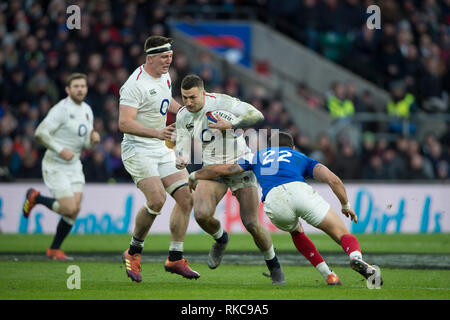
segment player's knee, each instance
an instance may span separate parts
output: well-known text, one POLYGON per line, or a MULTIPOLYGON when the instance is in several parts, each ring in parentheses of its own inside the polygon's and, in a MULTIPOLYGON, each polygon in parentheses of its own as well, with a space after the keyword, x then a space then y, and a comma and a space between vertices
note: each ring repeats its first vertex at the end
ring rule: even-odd
POLYGON ((68 205, 64 206, 61 206, 60 211, 61 215, 62 215, 73 220, 75 220, 80 210, 80 207, 76 205, 68 205))
POLYGON ((152 210, 152 211, 159 212, 161 211, 165 202, 165 198, 159 198, 154 200, 153 201, 153 198, 151 203, 147 202, 147 204, 148 208, 152 210))
POLYGON ((247 231, 251 234, 255 234, 259 233, 260 229, 260 225, 258 222, 254 221, 243 221, 243 224, 247 231))
POLYGON ((211 214, 210 210, 205 207, 197 208, 194 207, 194 216, 196 221, 201 225, 202 225, 208 221, 211 216, 211 214))

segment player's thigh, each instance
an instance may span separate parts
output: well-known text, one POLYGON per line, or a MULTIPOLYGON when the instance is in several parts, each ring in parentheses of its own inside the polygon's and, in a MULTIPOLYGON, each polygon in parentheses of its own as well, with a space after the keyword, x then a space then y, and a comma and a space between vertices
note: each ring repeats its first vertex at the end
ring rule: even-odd
POLYGON ((287 190, 282 185, 272 188, 266 196, 264 203, 264 211, 274 225, 279 229, 287 232, 291 232, 297 230, 300 223, 298 215, 293 208, 289 193, 285 191, 287 190))
POLYGON ((216 181, 210 180, 199 180, 197 184, 196 189, 194 193, 194 212, 197 217, 206 215, 210 216, 214 214, 215 209, 217 205, 226 193, 228 188, 222 183, 216 181))
POLYGON ((327 214, 330 207, 329 203, 324 200, 311 186, 303 182, 290 182, 282 185, 288 196, 291 206, 295 213, 309 224, 316 227, 320 224, 327 214))
POLYGON ((183 169, 169 175, 161 179, 167 193, 173 197, 178 203, 183 204, 187 201, 192 205, 192 195, 189 190, 188 183, 188 179, 189 175, 186 169, 183 169))
POLYGON ((154 210, 160 210, 163 206, 165 202, 166 198, 166 192, 159 176, 152 176, 154 177, 149 177, 142 179, 137 183, 137 187, 141 190, 145 197, 148 205, 154 208, 154 210))
POLYGON ((70 173, 71 168, 67 168, 60 166, 55 166, 49 165, 43 162, 42 171, 43 179, 45 184, 50 191, 53 197, 58 200, 65 198, 71 198, 75 195, 72 189, 72 182, 71 184, 72 177, 70 173))
POLYGON ((328 234, 332 239, 339 243, 342 236, 349 233, 347 228, 337 213, 330 207, 323 219, 316 227, 328 234))
POLYGON ((256 187, 250 186, 252 187, 246 187, 239 189, 235 191, 235 195, 239 203, 240 207, 240 211, 241 219, 245 225, 249 223, 254 223, 258 224, 259 222, 258 218, 259 206, 259 196, 258 191, 256 187))
POLYGON ((131 176, 135 184, 139 187, 140 182, 145 179, 153 177, 159 177, 158 164, 158 158, 153 157, 150 155, 143 152, 139 152, 134 154, 131 156, 122 160, 124 166, 126 170, 131 176))

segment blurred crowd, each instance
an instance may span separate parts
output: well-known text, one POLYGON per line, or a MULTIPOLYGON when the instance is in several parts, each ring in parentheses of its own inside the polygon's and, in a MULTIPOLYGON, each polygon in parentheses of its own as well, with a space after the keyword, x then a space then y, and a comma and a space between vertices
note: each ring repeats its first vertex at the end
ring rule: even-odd
MULTIPOLYGON (((101 143, 92 150, 84 150, 82 157, 87 182, 131 182, 131 178, 125 170, 120 157, 122 135, 117 125, 119 89, 132 71, 144 62, 143 44, 148 35, 161 35, 170 36, 167 21, 169 13, 165 5, 204 4, 213 3, 231 7, 245 3, 262 8, 270 7, 271 1, 206 1, 202 0, 184 1, 77 1, 82 13, 80 31, 67 30, 66 23, 68 2, 59 0, 43 1, 11 1, 1 4, 0 26, 0 181, 12 181, 41 178, 41 161, 45 149, 34 140, 34 130, 53 105, 66 96, 64 86, 66 77, 73 72, 87 73, 89 90, 86 101, 92 108, 95 116, 94 127, 101 135, 101 143)), ((181 51, 175 49, 171 72, 173 97, 181 103, 180 82, 185 75, 192 72, 204 78, 207 91, 226 93, 249 102, 264 113, 265 121, 259 128, 277 128, 291 132, 300 150, 329 166, 345 179, 449 179, 449 135, 434 138, 430 133, 423 142, 400 137, 393 143, 376 139, 369 133, 365 136, 361 151, 348 144, 333 145, 331 138, 324 133, 314 142, 292 122, 292 118, 276 97, 269 97, 261 87, 255 87, 250 96, 244 96, 238 78, 224 76, 213 66, 209 53, 205 51, 197 61, 189 61, 181 51)), ((326 107, 328 102, 326 96, 310 92, 306 85, 300 85, 299 93, 308 97, 308 102, 313 107, 326 107)), ((370 102, 370 92, 358 98, 358 108, 373 108, 370 102)), ((352 84, 345 84, 346 94, 352 91, 352 84)), ((169 113, 168 123, 175 121, 175 116, 169 113)), ((303 1, 302 5, 312 2, 317 1, 303 1)))

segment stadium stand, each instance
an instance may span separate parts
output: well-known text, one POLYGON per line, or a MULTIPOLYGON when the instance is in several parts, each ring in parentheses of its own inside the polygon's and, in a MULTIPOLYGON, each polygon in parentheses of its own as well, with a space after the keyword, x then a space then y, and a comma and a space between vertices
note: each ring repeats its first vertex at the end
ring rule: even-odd
MULTIPOLYGON (((102 144, 82 155, 87 182, 131 182, 121 162, 120 155, 121 134, 117 126, 119 88, 129 75, 144 59, 142 44, 149 33, 170 36, 169 18, 212 19, 251 19, 265 23, 325 58, 364 78, 390 94, 390 100, 383 107, 375 103, 374 93, 369 90, 358 91, 357 84, 350 81, 335 82, 327 90, 317 91, 306 81, 296 83, 298 97, 304 99, 311 110, 320 110, 338 118, 359 119, 362 138, 357 146, 344 139, 334 141, 326 132, 313 139, 292 121, 289 110, 278 97, 270 95, 261 87, 255 87, 251 95, 245 94, 239 78, 223 74, 210 63, 210 53, 206 50, 194 64, 185 53, 176 48, 171 72, 174 96, 181 102, 178 95, 181 78, 192 71, 204 77, 208 91, 229 93, 250 102, 265 114, 266 119, 261 128, 272 127, 290 130, 300 150, 329 166, 344 179, 421 180, 446 180, 450 178, 450 128, 438 135, 431 132, 422 136, 415 135, 414 123, 409 121, 409 116, 419 112, 430 121, 436 116, 449 122, 450 1, 391 1, 325 0, 281 1, 266 0, 238 1, 177 0, 169 1, 75 1, 82 9, 81 31, 71 32, 66 28, 66 1, 12 1, 1 4, 0 18, 0 181, 14 181, 41 178, 41 161, 44 149, 33 139, 34 130, 54 103, 65 96, 64 80, 71 72, 85 72, 88 76, 89 92, 86 101, 92 106, 95 117, 95 129, 101 133, 102 144), (364 9, 371 4, 379 4, 383 13, 383 29, 369 30, 363 26, 367 15, 364 9), (384 117, 394 113, 396 118, 384 117), (385 137, 380 132, 390 132, 385 137)), ((168 121, 175 121, 172 114, 168 121)))

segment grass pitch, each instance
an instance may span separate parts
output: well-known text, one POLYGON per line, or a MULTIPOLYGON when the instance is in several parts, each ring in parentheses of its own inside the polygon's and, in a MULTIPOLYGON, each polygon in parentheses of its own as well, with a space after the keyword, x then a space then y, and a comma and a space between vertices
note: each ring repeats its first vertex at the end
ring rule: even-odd
MULTIPOLYGON (((312 266, 288 265, 283 266, 286 278, 286 286, 273 286, 268 278, 261 276, 267 270, 261 259, 261 265, 239 265, 231 263, 223 264, 215 270, 210 270, 205 263, 191 263, 192 267, 202 275, 198 280, 187 280, 178 275, 165 272, 163 266, 164 261, 146 262, 142 264, 143 283, 133 283, 126 276, 124 267, 120 259, 122 251, 127 247, 130 239, 130 235, 70 235, 62 247, 68 254, 75 252, 84 253, 93 256, 109 253, 114 262, 98 259, 98 262, 82 261, 65 262, 47 261, 42 257, 52 238, 52 235, 0 235, 0 299, 13 300, 19 299, 32 300, 46 299, 53 300, 246 300, 440 300, 450 300, 450 269, 436 270, 385 268, 381 265, 384 284, 381 289, 368 290, 364 279, 348 267, 339 266, 332 269, 339 275, 343 285, 339 287, 328 287, 317 271, 312 266), (70 290, 66 285, 71 274, 67 273, 67 268, 71 265, 77 265, 81 272, 81 288, 70 290), (19 254, 14 258, 15 253, 34 253, 30 259, 19 254)), ((442 254, 443 259, 450 259, 450 235, 443 235, 357 235, 364 253, 427 253, 442 254)), ((208 235, 187 235, 185 246, 185 250, 188 260, 190 251, 206 256, 212 242, 208 235)), ((246 234, 231 234, 229 247, 226 253, 232 253, 257 250, 250 236, 246 234)), ((170 237, 166 235, 150 235, 146 241, 144 252, 158 251, 167 253, 170 237)), ((325 235, 310 235, 320 252, 339 252, 343 250, 325 235)), ((296 252, 288 234, 273 234, 273 240, 278 252, 296 252)))

